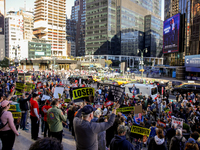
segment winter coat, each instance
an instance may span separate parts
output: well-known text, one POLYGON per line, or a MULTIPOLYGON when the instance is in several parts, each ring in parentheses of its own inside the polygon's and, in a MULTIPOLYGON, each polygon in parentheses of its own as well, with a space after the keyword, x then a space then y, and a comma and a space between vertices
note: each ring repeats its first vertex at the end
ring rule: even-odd
POLYGON ((134 150, 134 148, 132 144, 128 141, 127 141, 125 136, 123 136, 115 135, 115 136, 112 140, 110 144, 110 150, 134 150))
POLYGON ((171 140, 169 148, 169 150, 180 150, 179 141, 181 140, 183 144, 184 145, 187 140, 186 141, 185 137, 181 136, 174 136, 171 140), (181 139, 182 137, 182 141, 181 139))
POLYGON ((148 150, 167 150, 166 144, 165 143, 165 139, 164 138, 162 139, 158 138, 157 134, 156 136, 151 139, 148 147, 148 150))
POLYGON ((104 132, 100 132, 98 135, 98 150, 106 150, 106 131, 102 131, 104 132))

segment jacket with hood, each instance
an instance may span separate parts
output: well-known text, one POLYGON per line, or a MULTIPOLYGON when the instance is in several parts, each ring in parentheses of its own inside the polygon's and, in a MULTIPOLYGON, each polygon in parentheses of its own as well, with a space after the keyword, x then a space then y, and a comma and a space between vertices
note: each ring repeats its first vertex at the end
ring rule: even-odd
POLYGON ((165 143, 165 139, 164 138, 162 139, 158 138, 157 134, 156 136, 151 139, 148 147, 148 150, 167 150, 166 144, 165 143))
POLYGON ((123 136, 115 135, 115 136, 112 140, 110 144, 110 150, 134 150, 134 148, 132 144, 128 141, 127 141, 125 136, 123 136))
POLYGON ((184 145, 187 140, 186 141, 185 137, 181 136, 174 136, 171 140, 169 148, 169 150, 180 150, 179 140, 180 142, 180 139, 183 144, 184 145), (181 138, 182 138, 182 139, 181 140, 181 138))

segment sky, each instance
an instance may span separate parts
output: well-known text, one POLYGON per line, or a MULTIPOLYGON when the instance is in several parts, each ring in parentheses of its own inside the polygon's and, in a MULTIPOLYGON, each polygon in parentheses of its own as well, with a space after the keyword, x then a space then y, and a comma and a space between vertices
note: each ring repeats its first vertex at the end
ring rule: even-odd
MULTIPOLYGON (((18 9, 19 11, 19 7, 24 7, 24 2, 25 0, 6 0, 6 12, 8 12, 11 8, 17 11, 18 9)), ((66 0, 66 10, 67 18, 70 18, 71 12, 71 8, 74 4, 74 0, 66 0)), ((26 0, 26 7, 26 8, 30 9, 28 8, 34 8, 34 1, 36 0, 26 0)), ((164 0, 162 0, 162 21, 164 17, 164 0)))

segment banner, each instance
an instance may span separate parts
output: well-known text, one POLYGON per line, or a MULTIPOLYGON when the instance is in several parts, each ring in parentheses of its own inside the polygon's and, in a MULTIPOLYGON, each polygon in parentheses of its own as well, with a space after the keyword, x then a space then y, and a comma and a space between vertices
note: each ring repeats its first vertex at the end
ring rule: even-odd
POLYGON ((8 111, 16 111, 16 105, 10 105, 10 107, 8 111))
POLYGON ((183 121, 185 121, 181 118, 172 117, 172 125, 176 126, 177 129, 181 129, 182 131, 183 127, 183 121))
POLYGON ((84 100, 85 98, 87 101, 90 95, 94 96, 95 92, 95 89, 93 88, 88 87, 86 88, 73 88, 72 94, 73 96, 73 100, 81 99, 84 100))
POLYGON ((107 99, 115 102, 119 101, 119 103, 120 105, 123 99, 123 95, 125 91, 125 88, 122 87, 117 85, 111 85, 110 88, 110 92, 107 98, 109 98, 107 99))
POLYGON ((148 137, 150 133, 151 130, 150 129, 137 126, 132 125, 131 128, 131 133, 133 133, 141 135, 146 135, 148 137))
POLYGON ((65 99, 64 102, 67 103, 71 102, 71 99, 65 99))
POLYGON ((33 88, 34 87, 35 89, 35 85, 31 83, 26 83, 25 90, 26 92, 30 92, 33 88))
POLYGON ((16 82, 16 90, 24 90, 25 86, 24 83, 18 82, 16 82))
POLYGON ((134 111, 135 107, 133 106, 129 107, 125 107, 119 108, 116 110, 116 113, 121 112, 121 113, 134 111))
POLYGON ((22 93, 18 91, 17 92, 16 90, 15 95, 22 95, 22 93))
POLYGON ((16 119, 21 118, 21 112, 12 112, 13 118, 16 119))
POLYGON ((62 93, 63 95, 64 87, 56 87, 54 92, 54 96, 53 94, 54 98, 61 98, 62 93))

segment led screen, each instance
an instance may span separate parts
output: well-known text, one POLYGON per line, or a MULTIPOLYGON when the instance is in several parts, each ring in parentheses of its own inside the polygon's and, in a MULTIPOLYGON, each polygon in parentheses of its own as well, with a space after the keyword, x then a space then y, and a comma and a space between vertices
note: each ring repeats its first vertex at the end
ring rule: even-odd
POLYGON ((163 34, 163 53, 169 53, 178 52, 179 50, 179 38, 180 22, 180 14, 177 14, 172 17, 164 21, 163 34))

